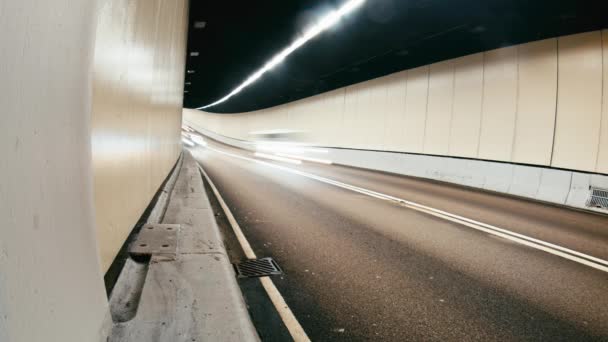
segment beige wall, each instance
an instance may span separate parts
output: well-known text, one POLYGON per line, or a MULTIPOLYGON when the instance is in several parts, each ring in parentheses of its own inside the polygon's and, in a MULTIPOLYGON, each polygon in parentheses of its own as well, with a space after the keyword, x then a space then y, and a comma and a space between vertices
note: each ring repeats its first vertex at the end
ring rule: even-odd
POLYGON ((103 271, 107 270, 124 241, 175 162, 181 149, 180 134, 187 21, 187 0, 104 0, 100 9, 95 52, 93 95, 93 107, 91 131, 94 184, 95 219, 103 271))
POLYGON ((545 165, 550 165, 552 152, 556 109, 557 87, 557 39, 550 39, 522 45, 518 49, 518 91, 517 112, 512 161, 522 163, 545 165))
POLYGON ((549 166, 608 174, 608 89, 608 29, 540 41, 480 53, 401 72, 284 105, 249 113, 222 115, 186 110, 184 118, 220 134, 241 139, 251 139, 250 131, 276 128, 307 130, 311 142, 319 145, 445 155, 549 166))
POLYGON ((602 32, 603 66, 603 75, 602 114, 600 130, 600 147, 598 152, 597 169, 601 172, 608 173, 608 30, 602 32))
POLYGON ((453 155, 469 157, 476 157, 479 145, 479 136, 482 113, 482 93, 484 77, 483 69, 477 66, 483 63, 484 54, 475 54, 455 60, 454 93, 454 101, 452 109, 451 129, 449 136, 449 154, 453 155))
POLYGON ((0 222, 0 342, 71 341, 100 341, 107 305, 94 230, 90 138, 90 74, 93 56, 95 25, 95 1, 54 0, 50 1, 0 1, 0 135, 0 222))
POLYGON ((0 106, 2 113, 0 117, 0 223, 0 341, 105 341, 104 335, 109 322, 103 274, 121 244, 177 158, 180 150, 180 129, 187 14, 187 0, 105 0, 89 1, 56 0, 52 1, 0 1, 0 106))
POLYGON ((553 159, 552 164, 559 167, 571 168, 575 166, 585 170, 593 170, 597 167, 600 135, 602 103, 602 38, 600 32, 591 32, 575 36, 564 37, 558 41, 558 95, 555 138, 555 143, 553 147, 553 159))
POLYGON ((449 148, 449 143, 450 129, 452 121, 453 97, 454 93, 454 60, 443 61, 430 66, 430 71, 428 89, 425 132, 424 137, 424 146, 422 152, 430 154, 447 155, 449 148))
MULTIPOLYGON (((515 132, 515 119, 517 114, 518 78, 518 46, 489 51, 484 54, 484 63, 479 66, 483 69, 484 80, 482 113, 478 158, 491 160, 510 161, 515 132)), ((536 86, 547 86, 542 83, 536 86)))

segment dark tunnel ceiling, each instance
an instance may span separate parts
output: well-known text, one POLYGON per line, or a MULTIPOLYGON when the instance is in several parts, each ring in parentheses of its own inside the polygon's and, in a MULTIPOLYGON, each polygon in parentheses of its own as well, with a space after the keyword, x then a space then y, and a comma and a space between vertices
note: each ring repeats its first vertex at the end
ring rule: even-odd
MULTIPOLYGON (((360 8, 343 19, 339 24, 310 41, 256 82, 222 104, 206 109, 211 112, 226 113, 245 112, 278 105, 398 71, 482 51, 536 40, 608 27, 608 0, 589 1, 527 0, 367 0, 360 8)), ((345 0, 250 0, 246 1, 224 0, 211 1, 191 0, 188 51, 199 51, 199 57, 188 56, 187 69, 196 73, 186 75, 185 108, 196 108, 213 102, 226 95, 277 53, 290 44, 303 30, 329 10, 340 6, 345 0), (205 21, 204 29, 194 29, 194 21, 205 21)))

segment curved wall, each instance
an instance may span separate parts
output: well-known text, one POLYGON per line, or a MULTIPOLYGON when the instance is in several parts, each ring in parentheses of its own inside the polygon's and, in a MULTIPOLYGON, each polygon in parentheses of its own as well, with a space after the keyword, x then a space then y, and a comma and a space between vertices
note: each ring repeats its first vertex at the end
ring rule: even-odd
POLYGON ((99 11, 94 63, 93 104, 91 131, 95 213, 95 221, 103 271, 107 270, 120 248, 178 158, 181 148, 180 134, 188 15, 188 0, 103 0, 99 11))
POLYGON ((171 169, 181 150, 180 132, 188 0, 55 0, 51 1, 0 1, 0 133, 0 322, 0 341, 106 341, 110 321, 103 274, 158 187, 171 169))
POLYGON ((0 310, 0 342, 73 341, 105 341, 103 323, 108 309, 95 235, 91 169, 90 128, 91 92, 90 84, 95 34, 96 7, 94 1, 55 0, 51 1, 0 1, 0 132, 0 310))
POLYGON ((184 118, 206 129, 235 139, 252 140, 251 131, 275 129, 289 129, 306 131, 312 144, 333 147, 404 152, 526 164, 608 174, 608 85, 608 43, 608 29, 538 41, 467 56, 393 74, 284 105, 253 112, 237 114, 215 114, 186 110, 184 118))

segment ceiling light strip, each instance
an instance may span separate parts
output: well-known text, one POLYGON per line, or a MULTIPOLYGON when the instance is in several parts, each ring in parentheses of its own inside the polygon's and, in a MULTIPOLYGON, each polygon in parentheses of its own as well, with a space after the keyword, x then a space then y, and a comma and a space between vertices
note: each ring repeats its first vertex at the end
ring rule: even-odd
POLYGON ((354 10, 365 2, 365 0, 349 0, 338 9, 332 11, 321 19, 317 24, 312 27, 296 40, 289 46, 276 55, 261 68, 251 75, 241 84, 227 95, 220 99, 210 104, 197 108, 198 109, 205 109, 217 105, 226 101, 243 90, 243 89, 256 81, 264 74, 282 62, 287 57, 300 47, 310 40, 329 28, 335 25, 341 18, 354 10))

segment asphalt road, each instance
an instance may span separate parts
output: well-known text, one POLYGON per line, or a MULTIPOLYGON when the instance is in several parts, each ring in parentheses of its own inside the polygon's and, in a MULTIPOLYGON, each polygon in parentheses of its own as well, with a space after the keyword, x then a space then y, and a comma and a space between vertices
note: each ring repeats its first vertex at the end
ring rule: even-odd
MULTIPOLYGON (((312 341, 392 340, 397 341, 567 341, 608 340, 608 273, 431 215, 261 164, 237 158, 201 146, 191 150, 218 188, 257 255, 275 257, 286 274, 272 279, 312 341)), ((435 182, 345 167, 305 163, 298 165, 271 162, 413 201, 553 243, 603 259, 608 259, 608 217, 571 210, 435 182)), ((210 142, 212 148, 252 158, 256 158, 249 152, 210 142)))

